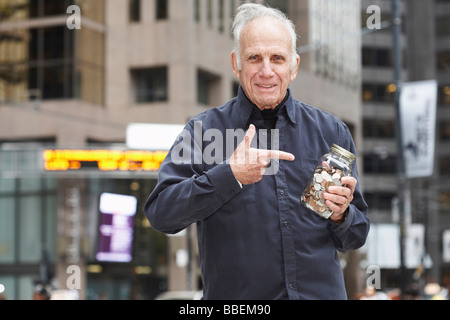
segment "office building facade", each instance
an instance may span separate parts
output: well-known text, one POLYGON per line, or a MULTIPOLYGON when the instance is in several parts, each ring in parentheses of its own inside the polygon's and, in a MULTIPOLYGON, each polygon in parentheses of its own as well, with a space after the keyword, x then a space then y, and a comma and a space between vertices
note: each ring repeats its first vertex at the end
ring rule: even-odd
MULTIPOLYGON (((363 1, 361 14, 363 25, 370 16, 364 9, 375 4, 381 11, 381 22, 388 22, 382 29, 370 33, 362 37, 362 63, 363 140, 364 174, 363 188, 370 207, 372 224, 388 226, 402 224, 406 227, 408 246, 405 250, 406 259, 412 259, 407 265, 407 289, 414 291, 420 281, 431 282, 447 285, 450 281, 448 251, 448 230, 450 226, 449 205, 449 150, 448 145, 450 121, 448 110, 450 93, 449 59, 450 1, 401 1, 400 6, 402 21, 402 31, 401 40, 402 56, 401 79, 403 83, 433 80, 438 81, 438 91, 434 172, 430 177, 407 179, 406 186, 408 190, 405 199, 404 225, 395 203, 399 195, 399 185, 397 170, 398 145, 396 131, 395 93, 397 89, 394 80, 394 58, 392 28, 392 1, 363 1), (413 228, 418 228, 418 233, 414 233, 413 228)), ((393 251, 385 249, 385 255, 393 254, 393 258, 397 259, 397 266, 382 266, 382 276, 384 288, 399 286, 398 251, 393 251)), ((393 247, 398 248, 398 240, 393 247)))

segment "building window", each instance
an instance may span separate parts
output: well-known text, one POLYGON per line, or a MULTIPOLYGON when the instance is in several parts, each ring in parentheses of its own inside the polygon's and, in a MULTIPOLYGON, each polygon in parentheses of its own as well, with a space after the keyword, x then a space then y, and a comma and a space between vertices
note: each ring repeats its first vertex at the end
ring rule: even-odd
POLYGON ((450 141, 450 122, 445 122, 447 123, 440 123, 439 126, 439 136, 440 140, 450 141))
POLYGON ((438 93, 438 104, 442 106, 450 106, 450 85, 446 86, 439 86, 438 93))
MULTIPOLYGON (((42 3, 43 1, 44 16, 57 15, 61 15, 59 14, 64 13, 69 5, 69 1, 65 0, 61 1, 62 0, 41 0, 42 3)), ((29 2, 33 2, 35 1, 31 1, 29 2)))
POLYGON ((0 7, 0 22, 17 21, 54 16, 63 16, 67 15, 67 8, 71 5, 76 4, 80 6, 82 12, 83 18, 91 19, 100 22, 104 22, 104 0, 86 1, 62 0, 2 0, 0 7))
POLYGON ((32 1, 26 1, 28 2, 27 6, 29 10, 29 18, 37 18, 47 16, 60 15, 65 14, 66 10, 69 5, 69 1, 65 0, 36 0, 32 1))
POLYGON ((29 59, 25 74, 26 78, 22 79, 26 84, 26 88, 22 87, 17 89, 23 91, 22 95, 27 96, 29 92, 39 90, 41 99, 53 99, 72 98, 74 93, 72 80, 74 75, 74 62, 73 58, 74 42, 74 37, 73 32, 62 26, 36 29, 29 30, 29 42, 26 46, 28 49, 28 55, 29 59))
POLYGON ((159 20, 164 20, 168 18, 168 1, 170 0, 156 0, 156 19, 159 20))
POLYGON ((129 21, 132 22, 139 22, 141 18, 141 0, 129 0, 129 21))
POLYGON ((379 155, 373 153, 364 155, 364 174, 395 174, 397 165, 396 164, 397 158, 394 156, 386 154, 381 154, 379 155))
POLYGON ((392 56, 391 51, 390 49, 368 48, 363 48, 362 55, 363 66, 369 66, 388 67, 392 67, 392 56))
POLYGON ((215 106, 220 104, 220 77, 211 73, 202 70, 198 70, 197 77, 197 88, 198 86, 197 94, 198 92, 197 99, 199 104, 205 106, 215 106))
POLYGON ((371 83, 363 83, 362 88, 362 96, 364 102, 387 102, 389 103, 394 102, 394 94, 396 90, 395 85, 391 84, 388 85, 371 83))
POLYGON ((134 84, 135 98, 135 103, 142 103, 163 102, 168 100, 168 71, 167 67, 158 67, 154 68, 136 69, 131 71, 133 84, 134 84))
POLYGON ((450 208, 450 191, 441 191, 440 196, 440 201, 439 199, 440 205, 442 210, 445 210, 445 212, 449 212, 450 208))
POLYGON ((370 119, 363 119, 363 134, 364 138, 394 138, 395 134, 394 122, 392 120, 370 119))
POLYGON ((447 51, 441 51, 437 53, 437 70, 441 72, 449 72, 450 70, 450 50, 445 50, 447 51))
MULTIPOLYGON (((75 31, 69 30, 65 23, 57 26, 12 30, 0 36, 0 100, 10 102, 21 103, 36 99, 66 99, 77 98, 97 104, 102 105, 104 97, 103 92, 104 76, 104 35, 100 32, 87 28, 75 31)), ((66 15, 65 9, 60 12, 61 6, 66 1, 33 1, 29 8, 31 12, 39 12, 36 17, 55 14, 66 15)), ((83 15, 96 20, 101 20, 103 16, 103 1, 99 0, 84 9, 83 15)))
POLYGON ((364 198, 366 201, 368 205, 372 210, 376 209, 381 210, 390 210, 392 207, 392 200, 396 197, 396 193, 382 192, 365 192, 364 194, 364 198))
POLYGON ((442 175, 446 175, 446 176, 450 175, 450 156, 442 156, 439 160, 439 173, 442 175))

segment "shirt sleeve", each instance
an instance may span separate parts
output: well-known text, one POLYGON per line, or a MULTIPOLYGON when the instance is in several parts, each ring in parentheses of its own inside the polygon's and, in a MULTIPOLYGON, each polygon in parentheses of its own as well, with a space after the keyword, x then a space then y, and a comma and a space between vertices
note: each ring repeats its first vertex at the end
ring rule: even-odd
POLYGON ((225 162, 217 165, 206 171, 202 164, 196 164, 193 153, 202 151, 198 148, 189 149, 194 142, 192 127, 187 126, 183 134, 183 138, 175 144, 178 150, 183 149, 185 153, 192 151, 191 157, 182 161, 174 161, 172 154, 174 148, 170 151, 160 168, 158 183, 144 205, 144 211, 153 228, 158 231, 169 234, 174 234, 183 230, 192 224, 205 219, 216 212, 242 190, 234 175, 229 164, 225 162))
MULTIPOLYGON (((367 238, 370 227, 370 222, 367 216, 368 210, 368 206, 363 197, 360 187, 357 161, 355 161, 352 170, 353 177, 355 177, 358 182, 354 194, 354 198, 349 207, 348 215, 345 221, 339 225, 330 221, 329 226, 336 248, 341 252, 345 253, 349 251, 358 249, 364 245, 367 238)), ((357 155, 356 149, 349 129, 342 123, 339 129, 339 142, 342 147, 357 155)))

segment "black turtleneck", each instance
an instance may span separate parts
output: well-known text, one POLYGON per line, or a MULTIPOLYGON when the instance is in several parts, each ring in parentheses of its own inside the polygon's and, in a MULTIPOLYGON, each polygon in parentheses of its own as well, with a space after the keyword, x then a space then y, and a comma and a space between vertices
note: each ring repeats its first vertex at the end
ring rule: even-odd
POLYGON ((289 97, 289 91, 288 91, 284 99, 278 106, 273 109, 266 109, 261 111, 262 116, 264 120, 264 123, 267 129, 275 129, 277 120, 278 120, 278 114, 288 99, 289 97))

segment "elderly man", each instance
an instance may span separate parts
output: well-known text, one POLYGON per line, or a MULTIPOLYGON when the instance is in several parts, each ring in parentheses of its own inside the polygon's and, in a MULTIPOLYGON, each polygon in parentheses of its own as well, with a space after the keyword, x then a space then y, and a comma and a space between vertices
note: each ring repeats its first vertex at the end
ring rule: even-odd
POLYGON ((205 299, 347 299, 345 287, 337 251, 344 253, 361 247, 365 242, 369 228, 369 221, 366 215, 368 209, 359 188, 357 166, 353 164, 353 177, 341 178, 345 186, 330 188, 323 195, 325 203, 334 212, 328 220, 302 206, 300 198, 321 156, 334 144, 356 153, 351 135, 345 124, 334 116, 293 98, 288 85, 297 77, 300 59, 296 52, 296 35, 294 25, 280 11, 257 4, 244 4, 239 8, 234 23, 235 48, 231 56, 233 70, 241 84, 237 97, 220 107, 209 110, 190 120, 160 168, 158 184, 145 203, 145 212, 154 229, 169 234, 177 233, 192 224, 197 224, 199 253, 205 299))

